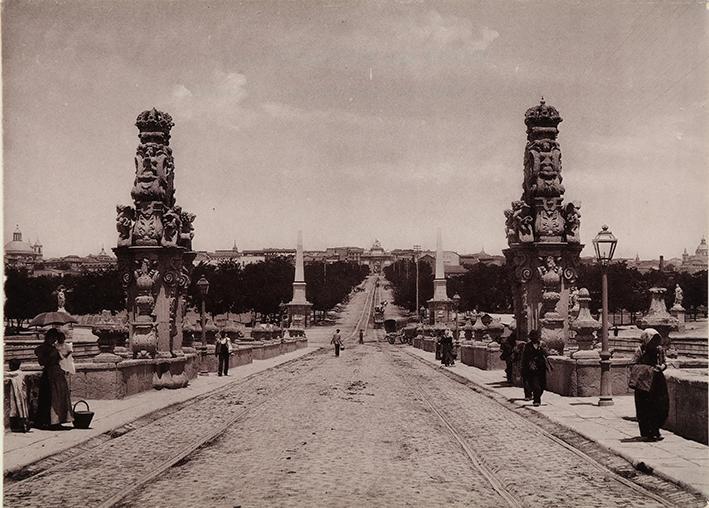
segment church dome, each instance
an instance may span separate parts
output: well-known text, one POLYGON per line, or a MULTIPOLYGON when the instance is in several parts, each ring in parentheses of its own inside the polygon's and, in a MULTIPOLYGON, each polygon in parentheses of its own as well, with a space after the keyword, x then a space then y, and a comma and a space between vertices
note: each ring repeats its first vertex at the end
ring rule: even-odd
POLYGON ((31 255, 35 253, 34 249, 29 242, 22 241, 22 234, 18 227, 13 234, 13 240, 5 244, 4 250, 6 254, 29 254, 31 255))
POLYGON ((706 238, 704 237, 703 236, 695 252, 695 255, 700 256, 705 256, 705 257, 709 255, 709 250, 707 244, 706 238))

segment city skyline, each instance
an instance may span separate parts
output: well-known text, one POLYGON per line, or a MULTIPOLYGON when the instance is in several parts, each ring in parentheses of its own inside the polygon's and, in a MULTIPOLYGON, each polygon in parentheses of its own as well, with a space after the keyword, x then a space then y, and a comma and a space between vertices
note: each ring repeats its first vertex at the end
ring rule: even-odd
MULTIPOLYGON (((257 246, 249 245, 241 247, 235 240, 231 246, 227 246, 205 249, 197 248, 193 249, 198 252, 220 252, 229 251, 236 247, 238 252, 267 250, 274 249, 295 250, 295 245, 277 245, 257 246)), ((371 249, 373 242, 380 241, 385 252, 390 252, 396 250, 412 250, 414 246, 389 246, 377 239, 373 239, 368 246, 350 244, 346 245, 330 245, 320 248, 304 248, 304 252, 324 252, 328 249, 334 249, 350 247, 361 248, 366 251, 371 249)), ((53 255, 44 255, 44 259, 55 259, 71 256, 77 256, 81 257, 97 255, 103 250, 110 256, 115 256, 109 247, 101 245, 96 248, 87 252, 70 251, 53 255)), ((460 255, 469 255, 483 252, 495 256, 502 256, 502 251, 493 251, 482 245, 479 249, 467 251, 456 249, 455 246, 449 247, 444 247, 444 251, 454 252, 460 255)), ((645 257, 640 256, 640 260, 658 260, 661 255, 665 260, 674 259, 681 259, 683 253, 669 253, 659 252, 655 256, 645 257)), ((588 258, 595 256, 592 245, 587 245, 582 252, 582 258, 588 258)), ((421 248, 422 252, 435 253, 435 245, 418 244, 421 248)), ((689 255, 693 255, 701 239, 699 239, 694 247, 685 247, 686 251, 689 255)), ((25 236, 22 230, 23 240, 32 245, 37 240, 25 236)), ((625 256, 615 256, 615 259, 634 259, 639 253, 635 255, 625 256)), ((39 237, 44 253, 46 253, 46 247, 39 237)))
POLYGON ((294 246, 296 230, 303 229, 308 251, 335 245, 369 246, 375 237, 390 248, 435 247, 435 229, 442 226, 446 250, 498 253, 506 246, 503 210, 520 195, 525 138, 524 111, 544 97, 565 119, 559 126, 566 202, 581 201, 582 256, 592 256, 591 240, 605 223, 619 239, 617 257, 679 257, 685 248, 691 253, 707 230, 706 74, 704 4, 596 2, 578 5, 543 2, 445 2, 409 4, 363 2, 358 4, 177 2, 61 3, 17 2, 3 6, 4 116, 4 238, 7 243, 18 223, 28 241, 40 237, 47 257, 93 252, 115 246, 115 203, 130 203, 137 130, 133 124, 138 113, 154 106, 170 113, 176 120, 171 144, 175 154, 177 195, 184 208, 196 213, 194 247, 198 250, 228 249, 234 240, 245 247, 294 246))

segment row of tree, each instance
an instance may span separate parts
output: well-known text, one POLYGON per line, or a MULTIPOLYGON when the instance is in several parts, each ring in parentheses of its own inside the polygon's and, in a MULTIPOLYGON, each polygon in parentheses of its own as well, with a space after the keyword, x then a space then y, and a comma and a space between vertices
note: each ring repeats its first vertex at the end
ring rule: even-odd
MULTIPOLYGON (((700 309, 706 312, 707 302, 707 270, 694 273, 651 270, 643 274, 623 261, 611 265, 608 269, 609 297, 609 310, 616 313, 622 309, 633 315, 644 312, 649 308, 651 296, 649 290, 652 286, 666 288, 665 300, 668 308, 674 304, 676 283, 682 288, 684 297, 682 305, 688 310, 700 309)), ((462 275, 447 280, 447 293, 449 298, 459 294, 461 311, 478 310, 493 312, 512 312, 512 291, 507 267, 479 263, 465 266, 469 269, 462 275)), ((416 306, 416 266, 413 261, 400 260, 384 269, 385 275, 393 287, 394 303, 409 310, 414 310, 416 306)), ((588 288, 592 300, 591 309, 594 313, 601 307, 601 268, 595 264, 582 264, 579 270, 576 286, 588 288)), ((429 263, 419 261, 419 306, 424 306, 433 295, 433 274, 429 263)))
MULTIPOLYGON (((512 303, 510 287, 505 268, 497 265, 480 264, 468 265, 468 271, 459 276, 448 279, 447 284, 447 296, 452 299, 457 294, 460 298, 459 310, 463 311, 476 309, 492 312, 501 312, 510 311, 512 303)), ((400 260, 384 268, 384 274, 392 285, 394 304, 412 311, 416 308, 416 266, 414 262, 409 260, 400 260)), ((426 302, 433 297, 433 282, 434 276, 430 264, 419 260, 419 307, 426 306, 426 302)))
MULTIPOLYGON (((119 311, 125 309, 125 296, 120 281, 120 276, 116 269, 59 277, 31 277, 25 271, 8 268, 6 272, 4 312, 9 325, 16 329, 39 313, 57 309, 56 293, 59 286, 63 286, 67 295, 66 309, 75 315, 95 314, 103 310, 119 311)), ((200 264, 195 267, 187 297, 189 305, 196 307, 201 304, 201 296, 196 283, 203 274, 211 284, 205 302, 206 310, 212 314, 253 311, 265 315, 278 315, 282 309, 282 305, 291 300, 294 265, 283 257, 270 260, 241 267, 235 262, 227 261, 217 265, 200 264)), ((332 264, 314 263, 305 266, 306 295, 315 310, 325 312, 344 300, 355 285, 361 283, 369 272, 368 267, 346 262, 339 262, 332 264)))
MULTIPOLYGON (((294 278, 294 265, 285 258, 278 257, 263 262, 242 266, 232 261, 225 261, 216 266, 201 264, 196 267, 192 276, 192 283, 188 295, 188 303, 196 307, 202 301, 196 282, 203 274, 211 284, 205 301, 206 310, 213 314, 232 312, 236 313, 254 311, 260 314, 274 316, 281 312, 282 304, 289 302, 292 296, 292 285, 294 278)), ((354 286, 362 282, 369 272, 368 267, 346 262, 338 262, 331 264, 316 262, 305 266, 306 297, 316 311, 328 311, 337 304, 343 302, 354 286)))

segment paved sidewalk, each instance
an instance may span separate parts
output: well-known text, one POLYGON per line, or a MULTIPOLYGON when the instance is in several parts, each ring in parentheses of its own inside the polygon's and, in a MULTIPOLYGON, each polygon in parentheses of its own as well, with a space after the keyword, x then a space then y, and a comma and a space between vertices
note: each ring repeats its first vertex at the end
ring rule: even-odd
POLYGON ((46 431, 33 428, 28 434, 5 432, 3 438, 3 466, 4 474, 17 470, 36 461, 73 447, 94 437, 127 424, 154 411, 187 401, 236 381, 315 351, 318 347, 309 346, 305 348, 264 360, 254 360, 253 363, 230 369, 228 377, 220 377, 215 373, 193 379, 186 388, 174 390, 151 390, 119 400, 88 400, 91 410, 96 412, 89 430, 73 429, 65 431, 46 431))
MULTIPOLYGON (((487 371, 457 362, 449 371, 473 382, 482 388, 503 397, 526 410, 536 411, 552 421, 568 428, 624 458, 634 465, 642 463, 653 469, 654 474, 681 485, 688 486, 709 497, 709 447, 697 442, 680 437, 666 430, 661 431, 665 439, 658 442, 644 442, 639 440, 639 432, 635 417, 634 397, 630 395, 614 396, 614 406, 598 407, 596 397, 564 397, 548 391, 544 393, 541 406, 535 408, 530 401, 523 401, 522 388, 507 386, 503 370, 487 371)), ((433 354, 407 346, 406 352, 440 367, 433 354)))

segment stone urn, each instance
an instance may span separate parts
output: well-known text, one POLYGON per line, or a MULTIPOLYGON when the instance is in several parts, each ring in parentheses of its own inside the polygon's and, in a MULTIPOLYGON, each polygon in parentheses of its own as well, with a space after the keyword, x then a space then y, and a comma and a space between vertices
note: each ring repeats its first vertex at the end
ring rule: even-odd
POLYGON ((207 318, 205 326, 205 332, 207 344, 212 345, 216 344, 216 335, 219 331, 219 328, 216 326, 211 318, 207 318))
POLYGON ((202 330, 197 329, 191 322, 185 321, 182 328, 183 336, 182 349, 185 354, 197 352, 194 347, 195 336, 202 330))
POLYGON ((483 342, 487 328, 483 323, 481 318, 478 318, 472 328, 473 334, 473 340, 483 342))
POLYGON ((641 329, 652 328, 656 329, 662 338, 662 346, 668 357, 676 357, 678 352, 673 348, 669 335, 671 331, 677 331, 679 328, 679 320, 668 313, 664 298, 667 289, 655 287, 650 289, 652 298, 649 310, 646 315, 636 321, 636 325, 641 329))
POLYGON ((473 326, 470 320, 468 320, 464 326, 462 328, 463 332, 463 336, 465 340, 470 341, 473 339, 473 326))
POLYGON ((490 341, 499 344, 501 340, 501 337, 504 331, 504 326, 502 323, 500 318, 493 318, 489 325, 487 327, 487 334, 490 341))
POLYGON ((240 330, 235 324, 231 322, 227 322, 222 329, 222 335, 227 335, 232 343, 235 343, 238 339, 240 335, 240 330))
POLYGON ((589 292, 586 288, 581 288, 577 294, 577 301, 579 308, 577 317, 571 321, 570 327, 576 334, 575 339, 578 345, 578 350, 571 355, 574 359, 582 358, 600 358, 598 351, 592 349, 595 338, 595 334, 601 327, 601 323, 594 319, 591 314, 589 307, 591 299, 589 292))
POLYGON ((120 343, 125 343, 125 338, 128 333, 127 327, 112 316, 110 311, 104 310, 101 314, 100 319, 92 326, 92 333, 98 337, 99 354, 91 360, 96 363, 120 363, 124 358, 115 353, 115 346, 120 343))

